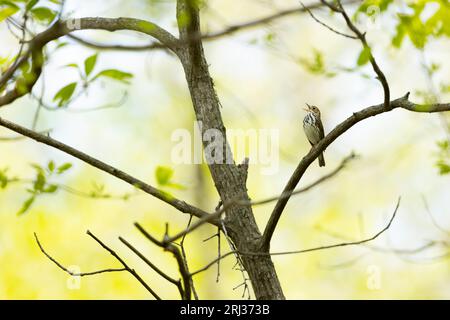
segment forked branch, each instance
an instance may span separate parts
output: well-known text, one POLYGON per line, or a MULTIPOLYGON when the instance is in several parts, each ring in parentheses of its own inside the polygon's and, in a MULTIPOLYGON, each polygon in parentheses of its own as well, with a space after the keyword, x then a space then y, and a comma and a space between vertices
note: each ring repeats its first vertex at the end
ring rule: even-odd
MULTIPOLYGON (((167 251, 171 252, 175 258, 177 262, 179 269, 181 275, 183 280, 184 298, 186 300, 191 300, 191 296, 192 292, 190 275, 187 267, 186 262, 182 254, 178 248, 172 243, 164 241, 160 241, 155 238, 149 233, 139 224, 135 223, 136 228, 149 240, 156 245, 162 248, 167 251)), ((168 226, 166 225, 166 238, 168 231, 168 226)))
POLYGON ((304 249, 288 251, 270 252, 240 252, 236 250, 231 251, 226 253, 215 259, 203 267, 191 273, 190 275, 193 276, 205 271, 215 264, 220 260, 231 255, 240 254, 238 255, 259 256, 263 256, 268 255, 275 256, 286 255, 299 254, 331 249, 343 247, 352 246, 362 245, 370 242, 376 239, 388 230, 391 226, 397 214, 400 204, 401 197, 399 197, 396 204, 395 208, 389 220, 385 226, 379 231, 372 236, 361 240, 353 241, 349 241, 328 245, 304 249))
POLYGON ((86 233, 92 238, 113 256, 117 260, 123 265, 123 268, 108 269, 104 269, 96 271, 90 272, 76 273, 71 271, 65 267, 49 254, 43 248, 36 233, 34 233, 35 239, 42 253, 51 261, 61 269, 67 273, 72 276, 86 276, 97 275, 102 273, 113 272, 119 272, 124 271, 128 272, 140 282, 144 287, 155 299, 159 300, 161 299, 157 293, 140 277, 134 269, 130 268, 122 258, 113 250, 105 244, 99 239, 89 231, 86 233))
POLYGON ((338 125, 330 132, 302 158, 300 162, 286 185, 282 194, 286 195, 278 200, 272 212, 263 234, 261 241, 261 247, 263 251, 268 251, 270 246, 270 242, 278 222, 294 190, 307 169, 310 165, 318 156, 322 152, 334 141, 353 126, 361 121, 377 115, 397 109, 403 109, 415 112, 432 113, 437 112, 450 111, 450 103, 423 105, 413 103, 409 101, 409 92, 406 95, 390 102, 390 108, 386 109, 384 103, 365 108, 360 111, 354 113, 349 117, 338 125))

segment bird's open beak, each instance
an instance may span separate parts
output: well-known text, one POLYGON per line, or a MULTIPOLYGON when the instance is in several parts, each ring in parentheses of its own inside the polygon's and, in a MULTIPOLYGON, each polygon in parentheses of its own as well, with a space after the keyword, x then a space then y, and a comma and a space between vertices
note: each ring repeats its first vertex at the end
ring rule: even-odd
POLYGON ((311 108, 309 104, 306 104, 307 108, 303 108, 303 110, 308 111, 310 111, 310 107, 311 108))

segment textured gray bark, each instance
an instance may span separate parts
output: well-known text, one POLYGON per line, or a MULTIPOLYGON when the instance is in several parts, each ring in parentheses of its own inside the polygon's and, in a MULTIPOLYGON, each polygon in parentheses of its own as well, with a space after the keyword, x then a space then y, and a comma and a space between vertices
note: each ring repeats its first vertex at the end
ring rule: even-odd
MULTIPOLYGON (((228 160, 233 159, 226 136, 226 129, 223 123, 220 108, 220 104, 210 75, 201 40, 195 39, 200 32, 198 9, 193 6, 191 8, 185 1, 178 1, 178 15, 189 16, 190 23, 185 27, 180 27, 180 40, 190 43, 177 52, 183 65, 197 121, 201 121, 202 125, 201 130, 202 135, 209 129, 219 130, 224 139, 223 148, 228 160)), ((226 210, 225 226, 229 236, 238 250, 242 252, 259 252, 261 235, 255 220, 251 206, 241 206, 235 205, 226 210)), ((265 256, 242 256, 242 261, 251 281, 256 299, 285 299, 270 255, 265 256)), ((249 199, 246 186, 247 170, 246 166, 236 165, 233 161, 223 164, 208 164, 216 188, 223 203, 236 199, 249 199)), ((205 148, 208 142, 204 142, 205 148)))

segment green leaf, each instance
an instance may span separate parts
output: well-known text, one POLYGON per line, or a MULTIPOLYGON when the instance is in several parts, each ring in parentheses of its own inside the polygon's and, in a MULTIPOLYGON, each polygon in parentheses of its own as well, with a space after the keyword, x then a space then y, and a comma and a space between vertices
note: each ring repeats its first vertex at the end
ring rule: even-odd
POLYGON ((33 17, 40 22, 47 23, 49 23, 53 21, 57 14, 56 12, 46 7, 36 7, 38 8, 34 8, 30 11, 33 17))
POLYGON ((173 189, 181 190, 185 190, 187 189, 186 186, 183 185, 178 183, 169 182, 165 185, 173 189))
POLYGON ((438 159, 437 160, 436 165, 439 170, 439 174, 441 175, 445 175, 450 173, 450 140, 446 139, 447 140, 437 141, 437 145, 439 149, 439 151, 437 154, 438 159))
POLYGON ((58 102, 58 106, 61 107, 67 102, 69 101, 73 94, 76 88, 77 84, 78 83, 74 82, 60 89, 55 95, 53 99, 53 101, 58 102))
POLYGON ((357 60, 357 64, 358 66, 362 66, 366 64, 370 61, 371 53, 371 51, 369 47, 367 46, 365 46, 362 50, 357 60))
POLYGON ((402 44, 406 33, 403 26, 400 24, 398 24, 396 28, 396 34, 392 39, 392 45, 396 48, 400 48, 402 44))
POLYGON ((44 174, 45 172, 44 168, 38 164, 34 163, 32 163, 31 166, 32 167, 39 173, 44 174))
POLYGON ((376 8, 381 12, 385 11, 388 9, 389 5, 393 3, 395 1, 393 0, 364 0, 357 10, 356 11, 354 16, 356 17, 360 14, 363 13, 369 16, 369 15, 373 14, 373 10, 369 10, 372 8, 376 8))
POLYGON ((28 11, 32 9, 38 2, 40 0, 32 0, 28 1, 28 2, 26 6, 26 10, 28 10, 28 11))
POLYGON ((7 187, 9 179, 8 178, 7 174, 8 168, 7 168, 0 170, 0 187, 1 189, 5 189, 7 187))
POLYGON ((93 80, 94 80, 100 77, 106 77, 114 79, 125 83, 129 83, 129 81, 133 76, 133 74, 114 69, 108 69, 102 71, 95 76, 93 80))
POLYGON ((449 85, 442 83, 441 85, 440 83, 440 88, 443 93, 450 93, 450 85, 449 85))
POLYGON ((330 78, 336 76, 336 73, 327 70, 325 64, 323 54, 318 50, 314 49, 314 58, 310 60, 302 58, 301 58, 297 61, 309 72, 313 74, 319 75, 323 75, 330 78))
POLYGON ((172 177, 174 172, 170 167, 160 166, 158 166, 155 171, 155 176, 158 184, 161 185, 167 185, 172 177))
POLYGON ((46 188, 43 190, 43 192, 48 193, 54 193, 58 190, 58 186, 53 184, 50 185, 46 188))
POLYGON ((60 40, 57 44, 56 49, 59 49, 68 45, 70 43, 66 42, 61 42, 60 40))
POLYGON ((450 37, 450 23, 449 25, 450 17, 450 5, 448 0, 435 0, 434 3, 439 3, 439 8, 425 23, 426 28, 432 32, 434 36, 445 36, 450 37))
POLYGON ((43 189, 46 183, 46 178, 44 174, 40 173, 38 173, 35 181, 34 182, 33 187, 34 191, 38 191, 39 192, 43 191, 43 189))
POLYGON ((57 172, 59 174, 61 174, 68 170, 72 167, 72 164, 70 163, 64 163, 64 164, 58 167, 57 172))
POLYGON ((85 71, 86 76, 89 76, 93 70, 96 64, 97 60, 98 54, 95 54, 89 57, 84 61, 85 71))
POLYGON ((65 68, 74 68, 79 69, 79 66, 78 65, 74 63, 72 63, 62 66, 65 68))
POLYGON ((450 144, 449 140, 441 140, 443 141, 438 141, 437 144, 439 148, 440 148, 442 152, 450 151, 450 144))
POLYGON ((402 45, 403 41, 406 37, 409 38, 413 45, 419 49, 423 49, 430 38, 445 36, 450 37, 450 25, 448 22, 450 19, 450 5, 448 0, 422 0, 418 1, 412 1, 408 5, 409 12, 407 14, 403 13, 397 15, 398 21, 396 28, 396 33, 392 40, 392 44, 398 48, 402 45), (435 7, 430 12, 434 12, 431 16, 427 18, 428 14, 424 14, 431 6, 435 7))
POLYGON ((37 196, 33 195, 23 203, 21 208, 17 213, 17 215, 21 215, 25 213, 29 210, 31 206, 34 202, 37 196))
POLYGON ((272 32, 268 32, 265 36, 265 41, 269 44, 273 43, 276 38, 276 33, 272 32))
POLYGON ((55 164, 53 160, 49 162, 47 166, 50 172, 53 172, 55 168, 55 164))
POLYGON ((439 174, 441 175, 445 175, 450 173, 450 165, 442 161, 440 161, 436 164, 439 170, 439 174))
POLYGON ((15 4, 9 1, 0 1, 0 22, 1 22, 14 14, 21 9, 15 4))

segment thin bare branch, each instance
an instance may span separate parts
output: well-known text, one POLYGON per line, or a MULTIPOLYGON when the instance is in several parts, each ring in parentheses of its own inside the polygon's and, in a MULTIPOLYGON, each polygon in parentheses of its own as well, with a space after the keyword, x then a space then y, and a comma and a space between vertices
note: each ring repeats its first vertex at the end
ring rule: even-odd
POLYGON ((323 22, 318 19, 312 12, 312 11, 301 2, 300 2, 302 6, 316 22, 333 32, 339 35, 352 39, 358 39, 358 37, 346 34, 339 31, 330 26, 323 22))
MULTIPOLYGON (((185 295, 184 296, 184 300, 191 300, 191 293, 190 274, 187 269, 186 265, 186 261, 184 260, 180 251, 173 243, 163 242, 159 241, 148 233, 144 228, 137 223, 135 223, 136 228, 149 240, 156 245, 172 253, 176 260, 179 268, 179 270, 183 280, 183 286, 185 295)), ((166 224, 166 236, 168 228, 166 224)))
POLYGON ((425 209, 427 213, 430 218, 433 225, 440 231, 447 236, 450 236, 450 230, 448 230, 441 226, 436 219, 431 211, 427 200, 423 194, 422 196, 422 200, 424 204, 425 209))
POLYGON ((232 250, 213 260, 202 268, 195 271, 190 274, 192 276, 196 275, 208 269, 217 263, 217 261, 229 256, 239 254, 239 255, 256 256, 264 256, 268 255, 273 256, 285 255, 298 254, 318 251, 336 248, 343 247, 351 246, 355 246, 367 243, 376 239, 390 228, 395 218, 399 208, 400 202, 400 198, 399 198, 396 205, 393 213, 391 217, 385 227, 384 227, 374 235, 368 238, 361 240, 355 241, 343 242, 335 244, 322 246, 299 250, 290 251, 270 252, 240 252, 236 250, 232 250))
POLYGON ((261 205, 280 200, 294 195, 298 195, 305 192, 310 190, 316 186, 328 180, 338 174, 342 170, 346 167, 349 162, 358 156, 352 153, 342 160, 339 166, 329 173, 321 177, 315 181, 308 185, 302 188, 296 190, 291 193, 283 193, 280 195, 261 200, 253 201, 251 203, 252 206, 261 205))
MULTIPOLYGON (((373 245, 374 244, 368 243, 364 244, 367 248, 373 251, 384 253, 393 253, 403 255, 411 255, 419 253, 427 250, 439 244, 437 241, 431 241, 426 242, 422 245, 415 248, 407 249, 401 249, 377 246, 373 245)), ((341 234, 324 229, 323 227, 317 226, 316 228, 320 231, 334 238, 346 241, 355 241, 348 237, 341 234)))
MULTIPOLYGON (((27 139, 27 137, 22 135, 15 135, 13 136, 0 136, 0 141, 3 142, 14 142, 22 140, 27 139)), ((52 131, 52 129, 46 129, 48 130, 39 131, 40 134, 47 135, 51 133, 52 131)))
MULTIPOLYGON (((360 245, 371 241, 376 239, 382 234, 389 229, 393 221, 396 216, 400 203, 401 198, 398 198, 398 200, 392 215, 386 226, 374 235, 372 237, 357 241, 344 242, 336 244, 317 247, 308 249, 293 251, 275 252, 269 254, 271 255, 282 255, 302 253, 315 251, 328 249, 333 248, 360 245)), ((260 255, 260 253, 255 253, 252 255, 260 255)), ((243 253, 246 254, 248 253, 243 253)))
POLYGON ((89 272, 79 272, 81 273, 74 272, 65 267, 54 258, 48 253, 46 252, 41 243, 36 233, 34 233, 35 240, 38 245, 41 252, 50 260, 61 269, 67 273, 72 276, 79 276, 79 277, 95 275, 103 273, 112 272, 114 272, 129 271, 125 268, 115 268, 105 269, 89 272))
MULTIPOLYGON (((133 193, 116 194, 102 193, 93 191, 89 192, 84 192, 86 191, 76 189, 70 186, 64 184, 47 182, 48 185, 52 185, 57 187, 57 189, 65 192, 72 195, 92 199, 98 199, 121 200, 125 201, 132 197, 140 195, 139 194, 136 189, 133 193)), ((35 183, 36 179, 16 178, 6 179, 7 184, 18 183, 28 184, 35 183)))
POLYGON ((164 192, 128 174, 99 160, 88 155, 76 149, 45 135, 36 132, 4 119, 0 117, 0 125, 22 135, 26 136, 32 139, 57 149, 93 166, 94 167, 130 184, 135 187, 159 199, 175 208, 181 212, 188 213, 200 218, 203 218, 210 223, 217 225, 215 219, 206 212, 196 207, 167 194, 164 192))
POLYGON ((168 281, 176 286, 180 293, 182 299, 184 296, 184 291, 182 286, 180 280, 176 280, 171 277, 164 272, 155 265, 148 259, 139 251, 132 245, 122 237, 119 237, 119 240, 124 244, 140 258, 151 268, 162 277, 168 281))
MULTIPOLYGON (((228 27, 223 30, 207 34, 200 36, 201 40, 207 40, 216 39, 233 34, 237 32, 245 30, 270 23, 276 20, 295 14, 301 13, 305 13, 307 9, 300 7, 296 6, 296 7, 288 9, 283 10, 255 20, 239 24, 232 25, 228 27)), ((305 7, 310 10, 318 8, 325 5, 321 2, 316 2, 305 7)), ((348 5, 356 3, 361 0, 349 0, 344 2, 344 5, 348 5)))
POLYGON ((76 273, 71 271, 60 263, 45 251, 39 240, 39 239, 36 233, 34 235, 36 241, 42 253, 62 270, 72 276, 86 276, 97 275, 102 273, 127 271, 137 279, 155 298, 155 299, 160 300, 160 298, 138 274, 126 264, 124 260, 118 256, 116 252, 107 246, 102 242, 88 230, 87 234, 91 237, 120 262, 123 266, 123 268, 109 269, 104 269, 96 271, 90 272, 76 273))
MULTIPOLYGON (((167 238, 163 240, 163 244, 167 243, 171 243, 179 239, 180 238, 184 237, 201 226, 214 220, 215 221, 219 221, 221 216, 225 211, 226 210, 225 206, 219 210, 213 213, 203 217, 182 231, 173 236, 167 238)), ((235 204, 237 203, 234 201, 230 201, 230 203, 228 207, 235 204)))
POLYGON ((131 45, 109 44, 105 44, 99 43, 92 41, 70 34, 69 33, 68 37, 73 40, 87 47, 97 50, 105 50, 128 51, 147 51, 159 49, 168 50, 166 46, 158 42, 152 42, 148 44, 144 45, 131 45))
MULTIPOLYGON (((328 5, 333 11, 341 14, 345 20, 349 28, 356 36, 361 42, 363 46, 364 50, 366 50, 369 56, 369 60, 378 79, 382 85, 384 93, 384 106, 386 109, 390 109, 390 91, 388 82, 383 72, 376 61, 371 49, 367 42, 366 37, 366 33, 361 32, 354 24, 346 12, 340 0, 337 0, 337 5, 328 5)), ((326 0, 321 2, 327 2, 326 0)))
POLYGON ((135 270, 129 267, 126 263, 115 251, 110 248, 105 244, 98 238, 88 230, 87 233, 90 237, 94 239, 98 244, 107 251, 122 264, 127 271, 132 275, 152 294, 155 299, 160 300, 162 300, 161 299, 156 292, 152 290, 148 284, 139 276, 135 270))
MULTIPOLYGON (((186 241, 187 234, 185 234, 182 238, 180 242, 181 253, 184 261, 185 261, 186 270, 189 274, 189 267, 187 259, 187 256, 184 245, 185 239, 186 241)), ((189 280, 193 295, 194 295, 195 300, 199 300, 199 299, 192 277, 189 277, 189 280)), ((192 222, 193 218, 193 217, 191 214, 186 228, 189 228, 192 222)))
POLYGON ((209 263, 203 267, 195 271, 190 274, 191 277, 209 269, 209 268, 217 263, 223 259, 231 255, 234 255, 238 253, 238 251, 234 250, 232 250, 220 256, 213 260, 209 263))

